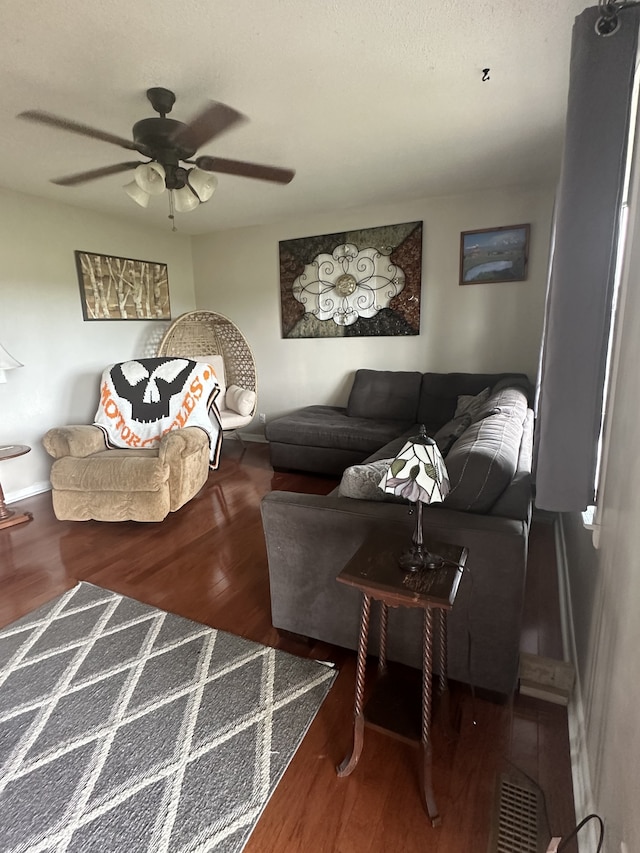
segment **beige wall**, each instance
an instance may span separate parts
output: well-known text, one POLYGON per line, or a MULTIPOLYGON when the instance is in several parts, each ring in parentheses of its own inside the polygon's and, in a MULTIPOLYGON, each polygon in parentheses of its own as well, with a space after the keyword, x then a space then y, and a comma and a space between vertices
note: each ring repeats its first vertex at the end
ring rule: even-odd
MULTIPOLYGON (((234 230, 193 238, 157 230, 144 229, 135 224, 0 189, 0 258, 0 342, 25 365, 0 386, 0 444, 27 443, 33 447, 31 454, 2 464, 2 484, 10 501, 47 486, 50 461, 41 446, 42 434, 54 424, 91 422, 95 414, 99 374, 108 363, 152 353, 166 324, 144 321, 85 322, 82 317, 74 256, 75 248, 168 263, 173 317, 196 307, 221 311, 239 324, 254 350, 259 370, 259 410, 271 417, 300 405, 316 403, 344 404, 356 368, 363 367, 408 370, 522 371, 535 376, 543 308, 553 190, 522 188, 338 212, 269 226, 234 230), (360 227, 424 220, 421 335, 408 338, 384 338, 283 340, 280 335, 278 240, 360 227), (527 282, 458 287, 459 241, 461 230, 531 222, 531 253, 527 282)), ((249 431, 260 433, 256 422, 249 431)))
MULTIPOLYGON (((535 379, 542 323, 553 198, 553 189, 514 188, 462 196, 444 197, 308 217, 261 227, 245 228, 193 238, 194 275, 197 307, 224 313, 240 326, 255 353, 259 374, 259 411, 271 418, 299 406, 313 404, 344 405, 355 369, 361 367, 396 370, 467 371, 522 371, 535 379), (285 340, 281 338, 278 241, 286 239, 416 220, 424 221, 421 332, 420 336, 285 340), (524 282, 458 286, 460 231, 531 222, 531 249, 528 280, 524 282)), ((248 429, 259 432, 256 422, 248 429)))
POLYGON ((171 305, 174 316, 195 307, 190 242, 188 237, 140 227, 124 221, 0 189, 0 343, 25 366, 9 373, 5 384, 0 384, 0 445, 26 443, 34 449, 27 455, 1 464, 0 477, 8 501, 47 487, 50 462, 41 445, 42 434, 51 426, 75 422, 90 423, 95 413, 100 372, 107 364, 145 354, 146 344, 168 324, 149 321, 84 322, 82 315, 74 253, 77 249, 168 263, 171 305))

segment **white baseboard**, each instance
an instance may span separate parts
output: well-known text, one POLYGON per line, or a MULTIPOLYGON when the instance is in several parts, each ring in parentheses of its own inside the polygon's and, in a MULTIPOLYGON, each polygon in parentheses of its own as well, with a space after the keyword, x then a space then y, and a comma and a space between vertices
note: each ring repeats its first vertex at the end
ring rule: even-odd
MULTIPOLYGON (((556 551, 562 634, 565 657, 572 663, 575 670, 575 679, 572 695, 568 705, 568 721, 574 802, 577 823, 588 815, 596 811, 592 786, 586 739, 586 730, 580 674, 577 663, 577 653, 570 590, 567 555, 562 516, 558 514, 555 527, 556 551)), ((589 853, 597 848, 598 834, 594 823, 590 821, 581 832, 578 838, 579 853, 589 853)))
POLYGON ((51 485, 49 481, 42 481, 25 488, 5 494, 5 500, 7 504, 10 504, 41 493, 51 490, 51 485))

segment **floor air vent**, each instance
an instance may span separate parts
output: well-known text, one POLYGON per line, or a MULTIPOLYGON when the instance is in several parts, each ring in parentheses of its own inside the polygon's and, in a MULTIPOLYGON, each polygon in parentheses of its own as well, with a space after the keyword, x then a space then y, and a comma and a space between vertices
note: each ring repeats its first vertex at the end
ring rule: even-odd
POLYGON ((489 853, 539 853, 546 849, 546 842, 543 837, 545 827, 542 796, 540 792, 531 784, 517 780, 510 774, 503 774, 499 780, 496 811, 489 853))

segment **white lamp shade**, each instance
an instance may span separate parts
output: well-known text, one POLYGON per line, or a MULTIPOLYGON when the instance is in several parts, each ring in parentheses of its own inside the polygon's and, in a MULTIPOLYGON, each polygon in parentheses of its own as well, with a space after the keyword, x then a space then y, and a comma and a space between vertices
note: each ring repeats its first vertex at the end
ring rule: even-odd
POLYGON ((139 205, 144 208, 148 206, 150 197, 149 193, 142 189, 135 180, 123 186, 126 193, 139 205))
POLYGON ((176 211, 181 212, 187 212, 196 208, 200 203, 198 197, 193 193, 187 185, 179 189, 173 190, 173 198, 176 211))
POLYGON ((0 343, 0 383, 6 382, 6 375, 4 371, 21 367, 24 366, 7 352, 0 343))
POLYGON ((140 188, 151 195, 159 195, 163 193, 165 189, 165 171, 161 164, 154 162, 143 164, 136 167, 134 175, 135 181, 140 188))
POLYGON ((218 184, 218 179, 213 173, 197 168, 190 170, 188 178, 189 183, 201 202, 206 202, 211 198, 218 184))

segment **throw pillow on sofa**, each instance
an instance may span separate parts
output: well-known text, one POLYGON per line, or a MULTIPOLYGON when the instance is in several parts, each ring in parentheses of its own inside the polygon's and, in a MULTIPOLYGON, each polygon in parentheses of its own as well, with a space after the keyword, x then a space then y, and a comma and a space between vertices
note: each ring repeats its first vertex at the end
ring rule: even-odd
POLYGON ((464 414, 470 415, 472 424, 479 419, 481 414, 487 403, 491 394, 491 387, 487 387, 476 395, 464 395, 458 396, 454 419, 464 414))
POLYGON ((381 501, 389 500, 398 502, 407 503, 405 499, 384 493, 379 487, 380 482, 392 463, 393 459, 388 459, 381 459, 368 463, 351 466, 345 470, 338 488, 338 496, 355 499, 381 501))

